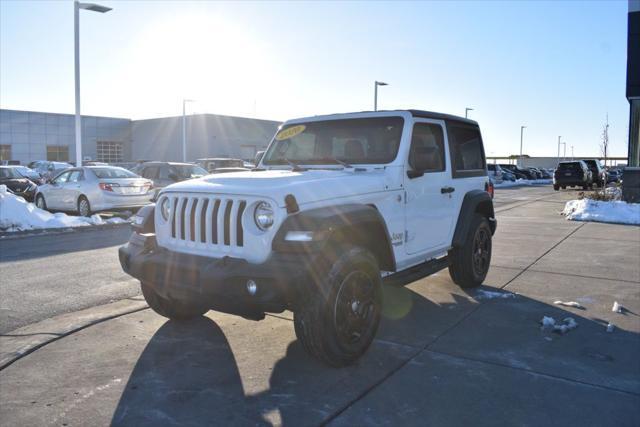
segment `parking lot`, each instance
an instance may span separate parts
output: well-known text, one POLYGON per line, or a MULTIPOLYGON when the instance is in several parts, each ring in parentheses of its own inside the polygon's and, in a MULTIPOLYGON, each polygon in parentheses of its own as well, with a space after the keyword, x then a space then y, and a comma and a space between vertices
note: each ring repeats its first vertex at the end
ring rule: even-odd
POLYGON ((290 312, 269 316, 261 323, 214 312, 192 322, 171 322, 146 309, 135 282, 121 272, 115 248, 128 238, 127 228, 37 236, 0 241, 2 284, 0 355, 0 423, 4 425, 198 425, 209 419, 211 424, 354 425, 640 425, 640 227, 568 221, 559 214, 566 201, 576 197, 577 191, 554 192, 549 185, 496 190, 498 229, 493 242, 492 267, 482 289, 465 291, 452 283, 446 270, 403 288, 384 288, 384 319, 372 348, 356 365, 343 369, 330 369, 309 357, 295 338, 290 312), (579 326, 563 335, 540 329, 542 317, 573 318, 579 326), (554 305, 554 301, 577 301, 583 308, 554 305), (615 301, 624 307, 622 313, 611 312, 615 301), (616 325, 612 333, 605 330, 609 322, 616 325), (37 266, 44 274, 29 274, 37 266))

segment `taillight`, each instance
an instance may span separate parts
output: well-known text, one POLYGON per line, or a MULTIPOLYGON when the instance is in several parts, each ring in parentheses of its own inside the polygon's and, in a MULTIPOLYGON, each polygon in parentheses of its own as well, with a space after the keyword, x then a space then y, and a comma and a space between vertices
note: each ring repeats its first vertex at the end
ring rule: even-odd
POLYGON ((112 188, 120 186, 118 184, 106 183, 99 183, 99 187, 104 191, 108 191, 112 192, 115 190, 112 188))
POLYGON ((492 182, 490 181, 485 183, 485 191, 490 194, 491 198, 494 198, 494 186, 492 182))

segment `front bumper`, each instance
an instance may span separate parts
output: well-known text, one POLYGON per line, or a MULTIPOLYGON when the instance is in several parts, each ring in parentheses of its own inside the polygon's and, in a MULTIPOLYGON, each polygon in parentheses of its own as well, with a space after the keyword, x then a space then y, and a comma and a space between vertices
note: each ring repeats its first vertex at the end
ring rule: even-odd
POLYGON ((308 254, 274 253, 268 260, 261 264, 251 264, 244 260, 230 257, 212 258, 174 252, 158 246, 154 234, 139 234, 134 232, 128 243, 119 249, 120 262, 124 271, 150 286, 162 297, 185 301, 204 302, 212 309, 257 320, 263 318, 265 312, 281 312, 294 306, 304 295, 314 271, 321 267, 321 262, 308 254), (253 280, 257 285, 257 292, 251 296, 246 285, 248 280, 253 280))
POLYGON ((23 191, 20 191, 12 190, 13 194, 17 196, 23 197, 26 201, 30 202, 34 201, 34 197, 36 192, 35 188, 31 190, 27 189, 23 191))

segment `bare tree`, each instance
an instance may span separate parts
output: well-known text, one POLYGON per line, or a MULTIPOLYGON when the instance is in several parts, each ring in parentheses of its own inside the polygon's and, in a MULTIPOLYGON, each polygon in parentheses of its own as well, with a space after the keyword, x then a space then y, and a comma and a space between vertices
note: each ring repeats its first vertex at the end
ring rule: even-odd
POLYGON ((603 130, 601 136, 600 148, 601 154, 604 158, 604 165, 606 166, 607 161, 609 141, 608 130, 609 126, 608 119, 608 114, 607 112, 606 120, 605 124, 603 126, 603 130))

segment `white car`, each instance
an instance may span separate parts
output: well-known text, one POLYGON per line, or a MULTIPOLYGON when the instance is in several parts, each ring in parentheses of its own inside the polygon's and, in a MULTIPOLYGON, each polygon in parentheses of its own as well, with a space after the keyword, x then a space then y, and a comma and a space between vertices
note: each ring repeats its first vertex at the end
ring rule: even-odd
POLYGON ((483 145, 478 123, 464 118, 424 111, 408 110, 318 116, 284 122, 255 170, 207 176, 167 186, 159 194, 157 203, 141 209, 134 220, 134 231, 128 243, 118 251, 124 271, 140 280, 144 298, 155 312, 172 319, 189 319, 213 309, 260 321, 267 312, 293 311, 295 334, 310 354, 335 367, 352 363, 364 353, 374 339, 382 314, 382 282, 404 285, 448 267, 453 282, 464 288, 479 286, 486 277, 490 263, 492 237, 496 224, 483 145))
POLYGON ((68 169, 56 176, 47 184, 39 186, 35 198, 36 206, 43 209, 77 212, 80 216, 89 216, 95 212, 113 210, 124 210, 140 208, 150 203, 154 194, 152 182, 133 173, 123 168, 107 166, 87 166, 85 167, 68 169))

